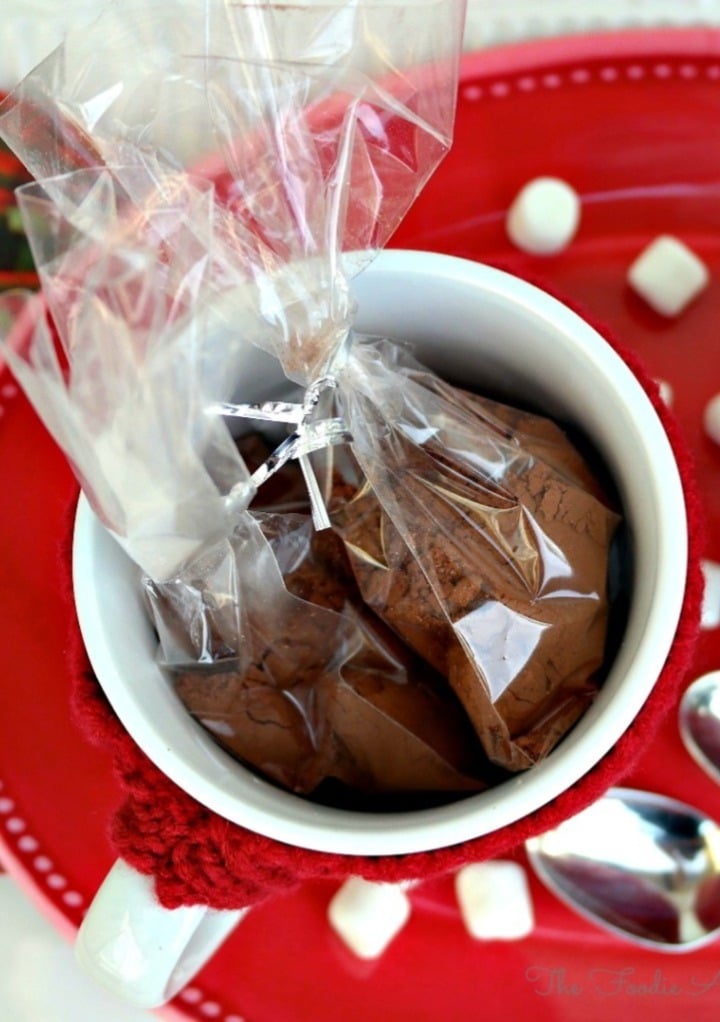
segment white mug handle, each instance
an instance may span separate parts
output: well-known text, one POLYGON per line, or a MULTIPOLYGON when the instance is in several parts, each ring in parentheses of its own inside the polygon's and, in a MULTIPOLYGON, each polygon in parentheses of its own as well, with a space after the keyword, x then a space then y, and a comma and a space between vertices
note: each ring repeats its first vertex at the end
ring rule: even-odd
POLYGON ((139 873, 119 859, 112 868, 97 893, 77 935, 75 954, 79 963, 97 982, 136 1006, 147 1008, 159 1007, 171 999, 202 968, 249 910, 219 911, 198 905, 169 910, 162 907, 155 897, 152 879, 139 873))

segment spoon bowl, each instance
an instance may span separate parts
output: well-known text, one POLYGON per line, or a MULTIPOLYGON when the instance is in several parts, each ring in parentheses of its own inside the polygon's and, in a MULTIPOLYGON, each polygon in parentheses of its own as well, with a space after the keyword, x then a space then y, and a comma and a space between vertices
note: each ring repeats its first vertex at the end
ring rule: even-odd
POLYGON ((689 686, 681 701, 679 711, 679 727, 681 736, 688 753, 715 782, 720 784, 720 671, 714 671, 700 677, 689 686))
POLYGON ((615 935, 642 946, 669 952, 686 952, 713 941, 720 933, 720 826, 693 807, 661 795, 617 787, 587 809, 548 832, 525 843, 530 862, 539 879, 563 902, 582 916, 615 935))

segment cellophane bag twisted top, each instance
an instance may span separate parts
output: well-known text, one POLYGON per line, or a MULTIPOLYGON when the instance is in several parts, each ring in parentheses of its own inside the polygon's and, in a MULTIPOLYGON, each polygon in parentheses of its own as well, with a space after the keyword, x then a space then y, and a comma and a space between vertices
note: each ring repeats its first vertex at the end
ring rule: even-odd
POLYGON ((424 805, 484 788, 543 759, 589 705, 602 678, 608 617, 608 558, 618 518, 580 453, 558 426, 538 416, 459 389, 418 365, 402 339, 355 335, 351 281, 384 245, 452 142, 464 0, 249 3, 226 0, 155 0, 131 11, 127 3, 108 8, 90 28, 70 35, 0 106, 0 133, 36 178, 18 196, 42 285, 42 298, 16 292, 2 297, 6 359, 68 457, 95 512, 136 564, 168 675, 187 708, 229 752, 276 784, 339 805, 424 805))

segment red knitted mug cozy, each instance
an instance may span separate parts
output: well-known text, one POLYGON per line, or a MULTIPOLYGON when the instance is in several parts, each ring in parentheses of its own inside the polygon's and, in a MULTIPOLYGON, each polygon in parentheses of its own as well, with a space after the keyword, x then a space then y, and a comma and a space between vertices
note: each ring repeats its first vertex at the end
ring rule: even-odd
POLYGON ((689 565, 681 614, 672 648, 656 685, 636 719, 615 746, 582 779, 545 806, 499 830, 451 847, 425 852, 391 856, 367 856, 324 853, 291 846, 237 826, 204 807, 164 776, 145 756, 119 722, 95 678, 84 651, 71 596, 69 549, 64 548, 61 567, 68 596, 68 631, 72 634, 73 680, 72 702, 75 721, 89 741, 109 751, 125 799, 110 821, 109 834, 114 852, 138 871, 153 876, 159 901, 167 908, 199 903, 218 909, 234 909, 256 903, 310 879, 360 875, 370 880, 391 882, 427 878, 452 871, 466 863, 506 855, 531 836, 544 832, 586 807, 626 775, 649 744, 666 712, 676 705, 685 675, 690 665, 698 632, 703 583, 701 568, 702 531, 700 502, 695 486, 691 455, 675 420, 661 399, 657 386, 630 352, 626 352, 600 327, 602 333, 643 385, 664 425, 678 464, 686 500, 689 532, 689 565))

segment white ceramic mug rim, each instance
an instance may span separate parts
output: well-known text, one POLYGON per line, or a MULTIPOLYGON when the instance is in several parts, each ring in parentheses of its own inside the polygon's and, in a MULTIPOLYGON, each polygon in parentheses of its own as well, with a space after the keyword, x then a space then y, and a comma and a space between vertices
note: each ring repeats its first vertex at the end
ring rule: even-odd
MULTIPOLYGON (((89 658, 118 717, 142 750, 171 779, 200 802, 235 823, 284 842, 322 851, 371 855, 416 852, 455 844, 498 829, 534 812, 583 777, 616 743, 640 710, 660 674, 673 641, 683 604, 687 569, 687 529, 677 528, 686 518, 682 485, 672 449, 659 418, 639 381, 606 341, 576 314, 544 292, 499 270, 452 257, 418 252, 382 252, 368 272, 372 274, 428 275, 492 292, 502 301, 520 302, 557 331, 558 337, 587 346, 595 372, 609 375, 628 403, 646 444, 651 447, 655 477, 662 480, 662 499, 657 513, 664 546, 648 628, 654 641, 644 643, 632 662, 632 679, 613 698, 613 712, 589 722, 586 717, 576 729, 577 741, 562 743, 541 765, 495 789, 446 806, 400 814, 357 813, 320 806, 277 789, 246 771, 253 786, 261 786, 261 800, 248 804, 181 757, 163 732, 163 721, 151 722, 106 653, 87 559, 92 530, 102 530, 83 496, 78 506, 73 563, 75 595, 80 625, 89 658)), ((244 770, 228 758, 228 771, 244 770)), ((198 727, 188 716, 188 726, 198 727)))

